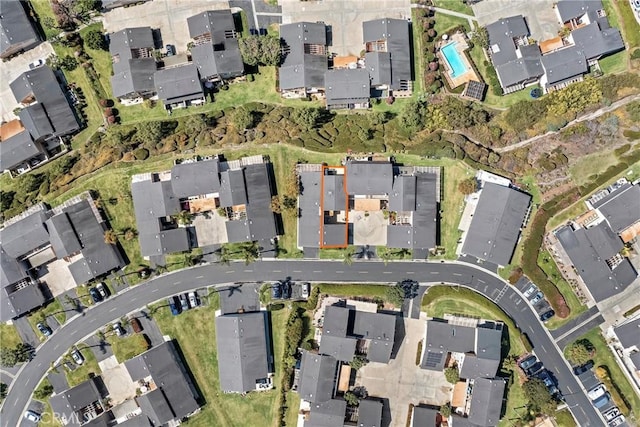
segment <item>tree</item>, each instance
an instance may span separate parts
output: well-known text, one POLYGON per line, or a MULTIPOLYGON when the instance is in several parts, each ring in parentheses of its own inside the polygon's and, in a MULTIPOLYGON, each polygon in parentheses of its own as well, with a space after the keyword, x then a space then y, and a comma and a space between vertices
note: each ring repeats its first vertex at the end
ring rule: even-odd
POLYGON ((458 184, 458 189, 462 194, 466 195, 474 193, 477 189, 477 182, 475 178, 469 178, 462 181, 458 184))
POLYGON ((571 344, 567 350, 567 359, 572 363, 579 366, 583 365, 592 359, 594 350, 593 344, 589 340, 585 339, 581 339, 571 344))
POLYGON ((9 368, 15 366, 18 362, 18 358, 15 349, 3 348, 0 351, 0 365, 4 367, 8 367, 9 368))
POLYGON ((459 374, 457 367, 453 366, 455 367, 449 367, 444 370, 445 377, 448 382, 452 384, 456 384, 460 379, 459 374))
POLYGON ((418 132, 424 128, 427 111, 427 107, 426 103, 418 100, 413 100, 407 103, 400 114, 400 122, 403 127, 412 133, 418 132))
POLYGON ((371 125, 374 126, 382 125, 386 123, 390 120, 390 115, 386 112, 373 112, 368 115, 369 119, 371 125))
POLYGON ((241 54, 243 60, 247 65, 254 66, 258 65, 261 55, 260 49, 261 49, 259 38, 256 36, 252 36, 248 37, 243 37, 239 39, 239 46, 241 54))
POLYGON ((543 381, 537 378, 531 378, 523 384, 523 389, 525 396, 529 402, 530 409, 537 413, 548 415, 552 415, 555 413, 557 406, 557 401, 552 397, 543 381))
POLYGON ((249 110, 243 106, 241 106, 234 109, 231 118, 233 124, 239 131, 243 131, 247 129, 251 129, 254 125, 254 117, 253 112, 249 110))
POLYGON ((8 388, 7 384, 3 383, 0 383, 0 402, 5 399, 8 389, 8 388))
POLYGON ((297 206, 297 199, 294 197, 290 197, 292 196, 284 195, 286 196, 282 196, 282 199, 281 204, 283 209, 290 210, 295 209, 297 206))
POLYGON ((137 235, 137 231, 134 229, 132 228, 128 228, 125 230, 124 237, 126 241, 130 241, 134 239, 137 235))
POLYGON ((73 57, 69 55, 65 55, 65 56, 61 58, 58 60, 58 64, 63 70, 68 71, 72 71, 77 68, 78 64, 78 61, 73 57))
POLYGON ((85 34, 84 39, 87 46, 88 47, 95 50, 105 50, 107 46, 105 38, 101 31, 97 29, 92 29, 85 34))
POLYGON ((230 252, 227 246, 224 245, 215 251, 218 256, 218 262, 219 262, 224 265, 228 265, 230 264, 231 256, 230 252))
POLYGON ((164 136, 164 132, 162 126, 162 122, 153 120, 151 121, 146 121, 139 123, 136 127, 137 129, 136 136, 139 141, 146 144, 151 144, 155 146, 162 138, 164 136))
POLYGON ((259 256, 259 247, 257 242, 248 242, 243 245, 242 250, 242 255, 246 265, 248 265, 256 260, 259 256))
POLYGON ((35 390, 33 394, 34 398, 38 399, 39 400, 46 400, 54 391, 54 390, 51 384, 47 381, 45 381, 42 385, 35 390))
POLYGON ((117 237, 116 233, 112 230, 106 230, 104 234, 104 242, 108 244, 115 245, 117 241, 117 237))
POLYGON ((479 44, 483 49, 487 49, 489 46, 489 38, 488 33, 485 27, 480 27, 477 22, 474 22, 474 33, 472 37, 472 41, 476 44, 479 44))
POLYGON ((34 352, 33 348, 30 344, 26 344, 21 342, 16 346, 15 351, 18 363, 19 362, 26 362, 30 360, 34 352))
POLYGON ((451 414, 451 407, 450 403, 445 403, 447 404, 442 405, 439 410, 440 414, 445 418, 448 418, 451 414))
POLYGON ((174 219, 181 225, 186 225, 190 224, 192 220, 192 216, 190 212, 185 210, 181 210, 180 212, 174 215, 174 219))
POLYGON ((352 246, 348 246, 343 250, 342 254, 343 258, 343 262, 347 265, 352 265, 353 261, 353 256, 355 253, 355 248, 352 246))
POLYGON ((353 359, 353 360, 348 363, 352 369, 357 371, 358 370, 365 366, 369 361, 367 358, 361 355, 356 355, 353 359))
POLYGON ((239 47, 244 63, 251 66, 255 66, 259 64, 275 66, 280 64, 282 52, 280 44, 280 38, 272 36, 262 37, 254 35, 239 39, 239 47))
POLYGON ((270 207, 271 211, 277 214, 280 214, 282 209, 280 197, 276 195, 273 195, 271 199, 270 207))
POLYGON ((200 114, 195 114, 187 117, 184 123, 185 132, 189 135, 197 135, 207 128, 207 124, 204 116, 200 114))
POLYGON ((385 291, 385 299, 392 304, 397 307, 402 306, 405 296, 405 291, 400 284, 397 284, 393 286, 388 286, 385 291))
POLYGON ((295 108, 291 114, 291 120, 300 127, 304 130, 308 130, 312 129, 316 126, 317 122, 321 115, 320 109, 316 108, 311 108, 308 107, 304 108, 295 108))
POLYGON ((353 392, 349 391, 344 394, 344 399, 349 406, 358 406, 359 404, 359 399, 353 392))

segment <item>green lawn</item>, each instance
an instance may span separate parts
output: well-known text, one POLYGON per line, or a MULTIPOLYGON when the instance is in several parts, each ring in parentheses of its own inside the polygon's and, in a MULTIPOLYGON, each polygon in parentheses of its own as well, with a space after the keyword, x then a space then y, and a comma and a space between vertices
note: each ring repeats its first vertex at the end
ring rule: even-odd
MULTIPOLYGON (((73 371, 64 368, 69 386, 72 387, 77 385, 89 379, 89 375, 92 374, 99 375, 101 372, 92 350, 85 344, 82 343, 76 346, 81 353, 85 360, 83 364, 79 366, 73 371)), ((68 358, 71 362, 72 360, 69 354, 68 358)))
MULTIPOLYGON (((250 393, 245 396, 233 393, 226 394, 221 392, 219 384, 217 352, 215 334, 214 308, 210 306, 195 310, 190 310, 178 316, 172 316, 167 307, 160 307, 153 315, 162 332, 176 340, 186 360, 185 361, 205 399, 206 403, 201 412, 189 420, 189 425, 206 427, 211 426, 275 426, 279 390, 257 393, 250 393)), ((274 384, 278 385, 280 376, 280 363, 284 349, 285 326, 289 310, 285 309, 271 313, 273 340, 276 364, 276 372, 274 384)))
POLYGON ((555 420, 558 426, 559 427, 578 427, 569 409, 564 409, 555 413, 555 420))
POLYGON ((463 26, 467 32, 470 31, 469 24, 467 19, 436 12, 435 17, 435 24, 434 28, 436 31, 438 37, 450 30, 458 26, 463 26))
POLYGON ((109 343, 114 354, 119 363, 121 363, 134 357, 142 353, 148 349, 148 344, 144 337, 140 334, 130 334, 123 337, 119 337, 114 334, 112 334, 104 339, 109 343))
POLYGON ((33 313, 29 314, 28 320, 36 334, 41 340, 44 340, 44 336, 37 330, 36 324, 41 321, 43 317, 54 316, 61 325, 65 323, 66 319, 66 314, 63 310, 62 306, 58 300, 54 299, 46 306, 40 309, 33 313))
POLYGON ((0 323, 0 347, 5 348, 14 348, 23 341, 20 337, 15 326, 4 323, 0 323))
MULTIPOLYGON (((502 320, 507 326, 509 335, 509 346, 508 353, 515 356, 519 356, 525 353, 525 348, 519 336, 519 332, 510 318, 497 306, 479 294, 465 288, 446 286, 430 287, 425 294, 422 304, 422 310, 432 317, 442 317, 446 314, 461 314, 488 319, 502 320)), ((507 402, 505 414, 499 426, 511 426, 509 419, 521 417, 518 409, 527 404, 522 388, 518 384, 517 374, 514 370, 507 372, 515 377, 514 381, 508 389, 507 402)))
POLYGON ((598 61, 601 68, 602 72, 606 74, 619 73, 623 72, 627 70, 628 58, 628 50, 624 50, 617 53, 603 58, 598 61))
POLYGON ((618 163, 620 161, 613 150, 606 151, 603 150, 584 156, 580 158, 569 167, 569 172, 572 179, 578 186, 583 185, 592 181, 591 176, 596 175, 606 170, 610 166, 618 163))
POLYGON ((617 363, 614 356, 608 347, 605 338, 603 337, 599 328, 595 328, 576 340, 587 339, 594 345, 596 351, 593 360, 596 367, 603 365, 607 366, 610 373, 610 377, 612 382, 616 387, 632 411, 636 418, 640 417, 640 397, 634 391, 631 385, 617 363))
POLYGON ((623 38, 628 45, 630 50, 640 47, 640 27, 635 19, 633 15, 634 13, 629 2, 627 1, 620 1, 615 3, 616 6, 621 16, 621 29, 623 34, 623 38))
POLYGON ((422 46, 422 36, 423 28, 419 25, 420 21, 417 8, 412 8, 412 32, 413 50, 414 76, 414 93, 420 93, 423 89, 424 64, 423 55, 424 50, 422 46))
MULTIPOLYGON (((112 63, 111 56, 108 50, 98 50, 92 49, 85 45, 85 49, 92 59, 92 64, 98 75, 101 84, 106 94, 110 97, 112 96, 112 91, 110 78, 112 74, 112 63)), ((94 23, 80 30, 80 35, 84 38, 89 31, 97 29, 102 32, 104 31, 102 23, 94 23)))
POLYGON ((323 284, 325 283, 316 285, 321 289, 321 293, 339 297, 365 297, 385 299, 387 286, 386 285, 366 284, 323 284))
POLYGON ((30 2, 36 14, 36 18, 40 23, 45 33, 46 38, 48 39, 60 33, 60 30, 53 28, 46 27, 43 23, 43 18, 51 18, 55 24, 56 22, 55 16, 52 10, 50 0, 31 0, 30 2))
POLYGON ((472 8, 466 4, 461 1, 463 0, 434 0, 433 2, 435 7, 446 9, 465 14, 469 15, 474 16, 472 8))

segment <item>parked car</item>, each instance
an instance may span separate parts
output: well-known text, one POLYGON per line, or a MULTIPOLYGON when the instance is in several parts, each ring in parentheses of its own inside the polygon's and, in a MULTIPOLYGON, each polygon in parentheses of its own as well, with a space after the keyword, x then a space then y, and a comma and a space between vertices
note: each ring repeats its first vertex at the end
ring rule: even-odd
POLYGON ((109 292, 107 286, 102 283, 99 283, 96 287, 96 289, 99 293, 102 298, 105 299, 109 296, 109 292))
POLYGON ((575 375, 580 375, 588 371, 592 368, 593 368, 594 364, 592 360, 591 360, 586 363, 586 364, 579 366, 574 367, 573 370, 575 375))
POLYGON ((281 282, 274 282, 272 285, 272 299, 278 299, 282 298, 281 282))
POLYGON ((93 287, 89 289, 89 293, 94 303, 98 303, 102 301, 104 299, 103 298, 95 287, 93 287))
POLYGON ((606 387, 601 383, 596 386, 590 390, 588 392, 588 397, 593 401, 594 401, 602 396, 606 394, 606 387))
POLYGON ((309 297, 310 293, 310 283, 306 282, 307 283, 303 283, 301 287, 301 297, 305 299, 309 297))
POLYGON ((593 405, 597 408, 599 409, 603 407, 607 404, 608 404, 610 400, 610 396, 609 392, 604 392, 606 393, 594 400, 593 401, 593 405))
POLYGON ((283 299, 287 299, 291 298, 291 283, 288 281, 287 281, 282 284, 282 297, 283 299))
POLYGON ((536 377, 543 381, 543 382, 548 388, 556 385, 555 381, 551 375, 548 370, 544 369, 542 370, 536 374, 536 377))
POLYGON ((117 336, 122 336, 126 335, 126 330, 123 328, 121 323, 120 322, 117 322, 113 323, 113 329, 117 336))
POLYGON ((169 307, 172 314, 172 315, 176 315, 180 314, 180 310, 176 301, 175 297, 169 297, 168 300, 169 307))
POLYGON ((555 315, 555 311, 551 309, 547 311, 546 311, 540 315, 540 320, 544 322, 548 321, 550 319, 555 315))
POLYGON ((51 328, 47 325, 43 323, 37 323, 36 327, 40 332, 40 333, 46 337, 47 337, 51 336, 52 332, 51 328))
POLYGON ((614 407, 610 409, 603 413, 603 415, 606 421, 611 421, 616 418, 620 415, 620 411, 618 407, 614 407))
POLYGON ((80 351, 76 348, 71 352, 71 356, 75 363, 79 365, 81 365, 83 364, 85 360, 80 351))
POLYGON ((140 333, 143 329, 142 325, 141 325, 139 320, 136 318, 134 317, 130 319, 130 324, 132 328, 135 333, 140 333))
POLYGON ((29 64, 29 68, 32 69, 34 69, 44 64, 46 62, 42 59, 38 59, 33 62, 29 64))
POLYGON ((543 369, 543 365, 541 362, 537 362, 532 365, 532 366, 525 370, 525 374, 530 377, 535 375, 543 369))
POLYGON ((166 56, 172 56, 176 55, 176 51, 175 46, 171 44, 168 44, 165 46, 167 54, 166 56))
POLYGON ((523 294, 525 298, 529 298, 539 289, 534 285, 532 284, 525 290, 523 294))
POLYGON ((189 304, 190 305, 192 309, 193 308, 197 307, 199 304, 199 302, 197 296, 195 292, 191 292, 188 294, 189 304))
POLYGON ((180 302, 181 307, 181 311, 185 311, 189 309, 189 305, 187 297, 183 294, 184 295, 180 295, 178 298, 180 302))
POLYGON ((640 0, 633 0, 633 6, 636 11, 640 11, 640 0))
POLYGON ((537 362, 537 358, 533 355, 531 355, 526 358, 517 363, 518 364, 522 370, 526 372, 529 368, 530 368, 537 362))
POLYGON ((24 418, 34 423, 38 423, 41 419, 41 415, 34 411, 29 409, 24 414, 24 418))
POLYGON ((534 305, 541 301, 544 297, 544 294, 541 292, 539 292, 535 294, 535 295, 530 301, 531 305, 534 305))
POLYGON ((621 415, 616 418, 609 422, 608 421, 608 426, 611 427, 615 427, 619 426, 624 423, 626 419, 624 416, 625 415, 621 415))

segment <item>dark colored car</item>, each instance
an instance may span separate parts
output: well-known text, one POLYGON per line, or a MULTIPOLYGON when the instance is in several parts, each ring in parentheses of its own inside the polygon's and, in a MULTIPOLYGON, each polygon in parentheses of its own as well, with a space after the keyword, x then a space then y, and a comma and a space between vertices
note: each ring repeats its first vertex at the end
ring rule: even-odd
POLYGON ((524 372, 525 370, 525 372, 530 368, 537 362, 537 358, 535 356, 531 355, 517 363, 524 372))
POLYGON ((143 328, 138 319, 134 317, 130 319, 130 324, 135 333, 140 333, 143 329, 143 328))
POLYGON ((98 303, 102 301, 104 299, 103 298, 95 287, 93 287, 89 289, 89 293, 94 302, 94 303, 98 303))
POLYGON ((548 310, 540 315, 540 320, 544 322, 545 322, 554 316, 555 314, 554 310, 548 310))
POLYGON ((583 365, 574 367, 573 370, 575 375, 580 375, 588 371, 593 368, 594 364, 594 363, 591 359, 590 361, 583 365))
POLYGON ((610 400, 610 396, 609 392, 605 392, 603 395, 594 400, 593 399, 593 404, 597 409, 604 407, 610 400))
POLYGON ((282 286, 282 298, 285 299, 289 299, 291 296, 291 283, 287 281, 288 282, 283 283, 282 286))
POLYGON ((37 329, 46 337, 47 337, 51 336, 52 332, 51 328, 45 324, 43 323, 37 323, 37 329))
POLYGON ((537 362, 532 365, 532 366, 525 370, 525 374, 528 376, 533 376, 543 369, 543 365, 541 362, 537 362))
POLYGON ((171 56, 176 55, 176 51, 175 46, 171 44, 168 44, 164 47, 166 48, 167 56, 171 56))
POLYGON ((276 282, 272 284, 272 298, 275 299, 281 299, 282 297, 282 285, 280 282, 276 282))
POLYGON ((176 303, 175 297, 169 297, 168 300, 169 307, 171 311, 172 315, 176 315, 180 314, 180 310, 177 304, 176 303))
POLYGON ((543 382, 549 391, 551 395, 557 395, 560 393, 557 386, 555 379, 551 376, 550 372, 545 369, 543 369, 534 376, 538 378, 543 381, 543 382))

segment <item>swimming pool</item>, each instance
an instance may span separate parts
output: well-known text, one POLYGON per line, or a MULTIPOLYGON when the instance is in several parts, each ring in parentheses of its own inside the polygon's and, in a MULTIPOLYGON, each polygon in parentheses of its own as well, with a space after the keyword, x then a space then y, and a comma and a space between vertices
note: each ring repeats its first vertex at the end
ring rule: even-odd
POLYGON ((448 63, 451 70, 451 77, 455 78, 465 73, 468 69, 459 53, 456 48, 457 42, 452 42, 441 48, 442 53, 448 63))

